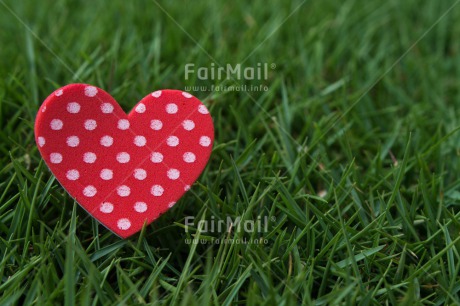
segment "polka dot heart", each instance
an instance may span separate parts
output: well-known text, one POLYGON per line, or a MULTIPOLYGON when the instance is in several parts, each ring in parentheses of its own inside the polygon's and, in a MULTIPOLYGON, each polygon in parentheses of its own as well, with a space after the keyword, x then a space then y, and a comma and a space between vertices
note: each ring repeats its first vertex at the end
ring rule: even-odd
POLYGON ((44 160, 57 179, 70 195, 90 214, 109 229, 121 237, 126 238, 141 230, 144 224, 149 224, 174 205, 198 178, 206 165, 211 154, 214 136, 214 127, 208 110, 199 100, 188 93, 177 90, 161 90, 150 93, 141 100, 128 115, 108 93, 94 86, 82 84, 71 84, 57 90, 46 99, 38 112, 35 124, 35 137, 38 148, 44 160))

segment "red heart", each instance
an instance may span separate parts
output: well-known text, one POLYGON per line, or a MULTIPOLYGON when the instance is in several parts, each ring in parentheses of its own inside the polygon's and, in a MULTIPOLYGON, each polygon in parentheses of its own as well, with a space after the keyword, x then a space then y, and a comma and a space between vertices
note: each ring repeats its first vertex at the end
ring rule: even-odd
POLYGON ((35 137, 40 152, 47 165, 67 192, 91 215, 116 234, 125 238, 141 230, 145 222, 149 224, 174 205, 177 200, 187 191, 203 170, 210 156, 213 144, 214 130, 212 119, 207 109, 199 100, 188 93, 177 90, 166 90, 156 91, 143 98, 128 115, 108 93, 96 87, 84 84, 71 84, 57 90, 46 99, 40 108, 35 123, 35 137))

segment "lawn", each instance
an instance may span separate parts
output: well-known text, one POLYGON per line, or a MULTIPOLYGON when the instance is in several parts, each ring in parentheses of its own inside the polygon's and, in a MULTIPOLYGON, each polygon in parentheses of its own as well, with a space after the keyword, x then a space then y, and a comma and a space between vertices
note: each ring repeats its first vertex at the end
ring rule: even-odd
POLYGON ((136 305, 146 303, 172 305, 256 305, 417 304, 440 305, 460 303, 460 131, 460 0, 401 0, 243 1, 73 1, 0 1, 0 305, 136 305), (43 100, 56 89, 70 83, 88 83, 108 91, 127 112, 146 94, 164 88, 187 90, 203 101, 214 118, 215 140, 210 162, 192 189, 170 210, 131 238, 122 240, 89 216, 61 187, 42 160, 34 140, 34 119, 43 100), (268 65, 267 78, 200 78, 197 73, 185 74, 187 63, 196 69, 240 65, 247 68, 268 65), (198 224, 231 220, 221 230, 211 231, 198 224), (259 220, 261 227, 251 231, 242 226, 259 220))

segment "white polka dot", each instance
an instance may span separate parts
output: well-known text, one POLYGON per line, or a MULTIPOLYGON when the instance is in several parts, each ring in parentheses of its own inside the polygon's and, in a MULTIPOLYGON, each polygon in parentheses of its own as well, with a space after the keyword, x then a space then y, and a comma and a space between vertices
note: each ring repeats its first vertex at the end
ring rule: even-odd
POLYGON ((96 161, 97 157, 95 153, 91 152, 86 152, 85 154, 84 152, 83 159, 85 163, 94 163, 96 161))
POLYGON ((100 211, 104 213, 111 213, 113 211, 114 207, 112 203, 108 202, 105 202, 101 203, 100 207, 100 211))
POLYGON ((126 218, 122 218, 117 221, 117 227, 122 230, 128 230, 131 226, 131 222, 126 218))
POLYGON ((134 172, 134 177, 138 180, 144 180, 147 176, 147 172, 143 169, 135 169, 134 172))
POLYGON ((58 164, 62 162, 63 158, 61 154, 59 153, 51 153, 50 155, 50 159, 51 163, 56 164, 58 164))
POLYGON ((92 119, 89 119, 85 121, 84 126, 86 130, 91 130, 89 131, 96 129, 97 125, 97 122, 96 121, 92 119))
POLYGON ((67 180, 68 179, 73 181, 76 180, 80 177, 79 172, 78 170, 74 169, 70 170, 69 169, 66 173, 67 180))
POLYGON ((54 130, 61 130, 63 126, 63 122, 59 119, 53 119, 50 124, 51 129, 54 130))
POLYGON ((42 112, 45 112, 46 110, 46 106, 43 106, 42 108, 42 112))
POLYGON ((176 203, 177 202, 170 202, 168 205, 169 208, 173 207, 176 203))
POLYGON ((106 114, 109 114, 113 112, 114 108, 112 104, 108 103, 104 103, 102 104, 101 105, 101 111, 106 114))
POLYGON ((177 146, 179 144, 179 140, 178 137, 174 136, 169 136, 167 139, 167 145, 173 147, 177 146))
POLYGON ((167 171, 167 175, 169 179, 174 180, 178 179, 180 175, 180 171, 176 169, 170 169, 167 171))
POLYGON ((195 125, 195 123, 191 120, 184 120, 182 123, 183 128, 188 131, 190 131, 194 129, 195 125))
POLYGON ((153 152, 151 155, 151 161, 154 163, 161 163, 163 160, 163 155, 159 152, 153 152))
POLYGON ((190 152, 185 152, 183 155, 183 160, 188 163, 193 163, 196 159, 196 157, 194 153, 190 152))
POLYGON ((113 138, 110 136, 106 135, 101 138, 100 143, 102 146, 109 147, 113 144, 113 138))
POLYGON ((76 102, 72 102, 68 103, 67 107, 67 111, 70 113, 74 113, 74 114, 79 112, 80 110, 80 104, 79 104, 76 102))
POLYGON ((146 106, 142 103, 140 103, 136 106, 135 111, 138 113, 144 113, 146 110, 146 106))
POLYGON ((207 108, 202 103, 200 106, 199 104, 198 111, 202 114, 208 114, 209 112, 207 108))
POLYGON ((126 197, 130 195, 130 191, 131 192, 129 187, 125 185, 120 185, 122 186, 117 187, 117 194, 122 197, 126 197))
POLYGON ((147 204, 144 202, 136 202, 134 206, 134 210, 139 213, 142 213, 146 211, 147 209, 147 204))
POLYGON ((186 191, 190 190, 191 186, 190 188, 190 185, 185 185, 184 187, 184 191, 186 191))
POLYGON ((199 142, 200 145, 206 147, 208 147, 210 145, 211 141, 211 139, 207 136, 201 136, 199 142))
POLYGON ((61 89, 59 89, 55 91, 55 96, 61 96, 63 94, 63 90, 61 89))
POLYGON ((151 95, 156 98, 160 97, 162 93, 162 91, 156 91, 151 94, 151 95))
POLYGON ((98 92, 97 88, 93 86, 87 86, 84 91, 86 96, 90 97, 94 97, 98 92))
POLYGON ((139 147, 144 146, 145 146, 146 142, 146 138, 143 136, 135 136, 134 140, 134 144, 139 147))
POLYGON ((38 143, 40 147, 43 147, 45 144, 46 143, 45 138, 40 136, 39 138, 38 136, 38 143))
POLYGON ((130 126, 130 124, 128 120, 126 119, 120 119, 118 122, 118 126, 117 124, 118 129, 123 130, 127 130, 130 126))
POLYGON ((130 155, 126 152, 121 152, 117 154, 116 158, 119 163, 126 163, 130 161, 130 155))
POLYGON ((177 105, 173 103, 170 103, 166 105, 166 112, 170 114, 173 114, 177 113, 178 109, 177 105))
POLYGON ((111 180, 113 177, 113 171, 110 169, 102 169, 100 173, 100 175, 101 179, 106 180, 111 180))
POLYGON ((80 141, 78 137, 79 136, 71 136, 67 138, 66 142, 68 146, 73 147, 77 147, 79 145, 80 141))
POLYGON ((162 186, 158 185, 153 185, 151 189, 151 194, 155 196, 161 196, 163 194, 164 190, 162 186))
POLYGON ((84 196, 88 197, 92 197, 97 194, 97 189, 93 186, 91 185, 89 185, 85 187, 83 191, 84 196))
POLYGON ((163 124, 160 120, 154 119, 156 120, 152 120, 150 125, 151 129, 156 130, 160 130, 162 128, 163 124))
POLYGON ((182 92, 182 94, 185 98, 189 98, 193 97, 190 93, 184 92, 182 92))

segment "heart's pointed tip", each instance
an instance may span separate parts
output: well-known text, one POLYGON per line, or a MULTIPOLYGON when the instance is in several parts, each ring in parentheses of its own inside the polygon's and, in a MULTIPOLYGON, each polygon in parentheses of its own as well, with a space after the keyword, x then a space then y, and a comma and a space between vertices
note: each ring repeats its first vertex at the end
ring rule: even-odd
POLYGON ((111 231, 120 238, 125 240, 126 239, 127 239, 136 234, 138 232, 128 234, 124 233, 119 233, 115 232, 111 231))
MULTIPOLYGON (((102 225, 109 231, 115 235, 122 239, 127 239, 141 232, 143 228, 133 224, 128 228, 122 228, 118 222, 116 226, 112 224, 107 223, 103 224, 101 220, 97 219, 101 225, 102 225)), ((152 220, 152 222, 154 221, 156 220, 152 220)))

